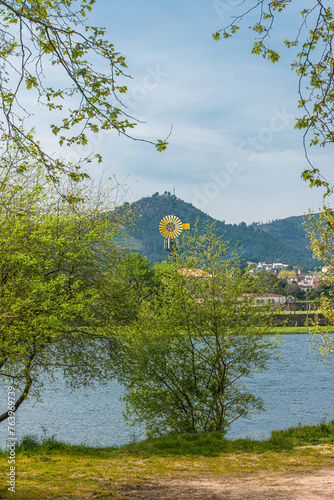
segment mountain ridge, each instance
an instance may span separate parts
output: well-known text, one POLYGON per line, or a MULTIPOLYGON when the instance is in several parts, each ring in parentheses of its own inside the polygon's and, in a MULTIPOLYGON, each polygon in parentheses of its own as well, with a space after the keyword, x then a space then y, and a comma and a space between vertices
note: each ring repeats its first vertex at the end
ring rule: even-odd
POLYGON ((207 221, 216 224, 217 233, 224 236, 233 248, 237 243, 243 247, 243 260, 255 262, 263 261, 272 262, 282 261, 287 264, 313 269, 320 264, 312 258, 312 253, 307 247, 308 241, 302 223, 306 216, 292 216, 285 219, 280 219, 264 224, 255 223, 248 225, 244 222, 237 224, 227 224, 223 221, 213 218, 191 204, 169 193, 162 194, 156 193, 149 197, 144 197, 130 204, 126 203, 123 208, 131 212, 133 216, 132 249, 137 251, 153 262, 158 262, 166 259, 167 255, 164 249, 163 238, 159 231, 159 223, 164 216, 175 215, 184 223, 189 223, 192 228, 198 219, 200 227, 207 221))

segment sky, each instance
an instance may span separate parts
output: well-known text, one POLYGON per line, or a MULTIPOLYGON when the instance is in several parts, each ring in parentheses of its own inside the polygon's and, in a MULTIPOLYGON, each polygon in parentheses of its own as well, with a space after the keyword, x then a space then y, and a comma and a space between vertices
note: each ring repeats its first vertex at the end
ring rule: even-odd
MULTIPOLYGON (((126 58, 129 73, 132 78, 127 80, 128 93, 123 99, 127 112, 141 121, 132 134, 136 137, 154 141, 166 138, 171 131, 167 151, 160 153, 152 145, 118 136, 114 131, 90 136, 86 152, 101 152, 104 161, 102 166, 93 165, 89 169, 91 176, 98 178, 105 169, 127 185, 127 202, 158 192, 169 191, 212 216, 228 223, 267 221, 307 213, 309 206, 316 210, 322 203, 322 190, 309 188, 299 175, 307 166, 302 145, 302 133, 293 129, 297 113, 297 76, 289 69, 293 55, 287 50, 283 50, 281 60, 274 65, 261 57, 250 54, 253 35, 249 28, 251 19, 245 22, 237 37, 217 42, 213 40, 212 34, 229 23, 231 16, 238 15, 240 0, 170 0, 166 2, 154 0, 98 0, 89 19, 89 24, 107 27, 107 37, 126 58)), ((295 33, 298 27, 298 7, 294 4, 282 18, 271 38, 273 46, 295 33)), ((312 161, 330 178, 331 148, 311 151, 312 161)), ((81 154, 80 148, 71 148, 71 156, 81 154)))

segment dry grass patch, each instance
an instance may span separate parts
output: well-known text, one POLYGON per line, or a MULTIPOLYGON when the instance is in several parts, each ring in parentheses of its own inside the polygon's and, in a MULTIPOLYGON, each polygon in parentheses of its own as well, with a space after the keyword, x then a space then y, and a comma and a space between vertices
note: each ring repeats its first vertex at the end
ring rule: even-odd
POLYGON ((269 440, 263 441, 241 440, 229 441, 216 433, 199 436, 187 435, 161 438, 125 446, 119 449, 113 448, 102 449, 67 445, 51 439, 41 442, 26 439, 17 449, 16 460, 16 493, 9 492, 6 483, 6 475, 9 471, 8 459, 5 453, 0 454, 0 498, 16 500, 52 500, 77 499, 116 500, 122 497, 123 492, 132 485, 146 485, 153 481, 166 484, 178 480, 182 485, 187 481, 198 482, 205 478, 209 481, 229 481, 229 478, 242 478, 246 480, 274 475, 312 474, 321 468, 334 468, 334 424, 332 423, 274 432, 269 440))
MULTIPOLYGON (((75 499, 104 498, 116 498, 121 486, 161 479, 194 479, 205 476, 214 477, 231 475, 236 476, 263 473, 261 472, 309 473, 320 467, 333 466, 334 446, 327 446, 325 454, 322 447, 302 447, 286 453, 269 452, 260 454, 246 453, 221 454, 217 457, 158 457, 144 458, 127 455, 115 457, 106 457, 106 453, 89 458, 58 453, 51 456, 31 456, 19 455, 17 461, 17 474, 16 493, 9 492, 4 489, 5 485, 1 486, 1 498, 17 500, 41 500, 63 498, 75 499)), ((4 478, 8 465, 3 455, 0 460, 2 476, 4 478)))

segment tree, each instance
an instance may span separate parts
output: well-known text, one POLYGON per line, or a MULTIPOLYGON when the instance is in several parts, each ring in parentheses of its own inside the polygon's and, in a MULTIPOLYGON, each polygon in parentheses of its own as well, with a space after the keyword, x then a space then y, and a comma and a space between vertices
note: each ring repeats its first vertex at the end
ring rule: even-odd
POLYGON ((213 226, 207 225, 204 232, 195 231, 184 239, 183 251, 173 253, 169 261, 155 267, 162 283, 154 295, 142 302, 137 321, 122 332, 118 339, 119 351, 112 350, 112 357, 119 380, 125 387, 126 416, 130 421, 145 423, 148 432, 154 435, 169 433, 218 431, 225 434, 235 420, 241 417, 249 417, 252 413, 263 409, 263 401, 248 392, 245 383, 256 371, 266 369, 268 361, 277 350, 277 339, 265 335, 269 320, 265 306, 256 300, 254 295, 244 294, 253 284, 253 278, 247 273, 240 269, 237 252, 231 251, 221 237, 217 237, 213 226))
MULTIPOLYGON (((105 275, 117 257, 117 249, 113 241, 113 237, 124 220, 110 212, 106 214, 104 203, 98 191, 91 184, 80 187, 80 183, 73 186, 64 185, 67 190, 71 189, 78 198, 86 200, 71 204, 64 200, 63 194, 43 174, 35 167, 18 175, 16 168, 1 173, 0 185, 1 193, 0 218, 0 380, 15 388, 15 412, 27 397, 38 396, 45 377, 54 382, 61 369, 71 387, 92 384, 94 380, 105 381, 110 378, 110 370, 105 353, 105 340, 96 328, 99 324, 94 315, 92 304, 99 299, 99 291, 105 275), (89 188, 90 198, 83 191, 89 188)), ((0 422, 8 418, 8 406, 0 416, 0 422)))
MULTIPOLYGON (((281 31, 284 37, 280 40, 281 48, 285 47, 291 49, 297 48, 297 53, 294 52, 291 68, 296 72, 299 78, 298 85, 299 98, 298 103, 299 108, 303 109, 305 114, 297 119, 295 128, 304 130, 304 148, 310 166, 302 172, 302 177, 313 186, 324 186, 326 190, 325 197, 333 190, 328 180, 324 179, 319 169, 312 165, 308 158, 307 149, 307 143, 312 146, 317 144, 323 146, 334 142, 334 112, 333 108, 334 98, 334 76, 333 69, 334 63, 333 50, 334 22, 332 8, 328 0, 312 0, 308 8, 303 7, 300 13, 299 25, 289 39, 285 39, 285 29, 281 31), (311 140, 307 139, 309 133, 313 134, 311 140)), ((273 63, 279 61, 280 56, 278 51, 269 46, 270 36, 284 11, 292 7, 296 3, 289 0, 254 0, 248 4, 245 11, 244 2, 239 3, 243 11, 233 17, 231 23, 218 31, 213 36, 216 41, 222 37, 226 39, 237 33, 243 20, 252 14, 257 13, 257 21, 249 27, 255 32, 256 36, 252 50, 253 54, 261 55, 273 63)))
POLYGON ((327 284, 323 281, 321 281, 318 285, 316 289, 316 292, 320 295, 326 296, 330 296, 330 292, 333 292, 333 285, 331 284, 327 284))
MULTIPOLYGON (((32 132, 25 132, 22 121, 33 113, 25 96, 28 90, 36 99, 36 103, 53 112, 55 120, 50 129, 59 139, 59 144, 70 146, 77 144, 85 146, 87 142, 87 132, 95 133, 113 129, 119 133, 135 140, 140 140, 129 135, 137 120, 127 114, 120 97, 128 90, 125 84, 126 70, 125 59, 105 37, 105 29, 89 26, 86 21, 86 17, 97 0, 81 0, 77 2, 70 0, 0 0, 1 65, 0 82, 1 114, 0 127, 3 153, 15 144, 30 165, 36 163, 45 166, 48 174, 53 180, 57 180, 61 172, 67 172, 74 180, 86 175, 81 169, 82 161, 70 166, 60 157, 54 157, 35 139, 32 132), (55 68, 61 85, 56 87, 53 77, 55 68), (95 68, 104 67, 101 72, 95 68)), ((155 145, 160 152, 166 148, 166 141, 158 140, 155 145)), ((93 158, 87 157, 82 159, 91 162, 93 158)), ((97 154, 97 159, 101 162, 101 156, 97 154)))
POLYGON ((263 271, 257 274, 257 278, 254 287, 257 292, 283 294, 283 288, 281 280, 271 271, 269 270, 267 271, 263 271))
POLYGON ((327 319, 328 325, 326 328, 320 325, 320 320, 316 321, 314 332, 311 336, 312 340, 309 345, 314 351, 319 361, 326 365, 333 366, 334 362, 334 338, 331 333, 334 322, 334 294, 333 290, 334 280, 334 217, 333 210, 328 206, 324 205, 323 210, 317 215, 312 214, 305 223, 306 231, 311 242, 311 246, 314 257, 323 263, 323 267, 328 269, 322 276, 322 285, 328 287, 326 291, 328 293, 322 295, 319 313, 327 319))
POLYGON ((293 270, 281 270, 278 275, 278 278, 282 280, 286 280, 286 278, 290 277, 294 277, 296 276, 296 272, 293 270))
POLYGON ((297 283, 293 283, 291 284, 287 284, 284 289, 284 292, 286 296, 293 296, 295 299, 300 298, 301 298, 302 292, 301 288, 300 287, 297 283))
POLYGON ((141 303, 153 295, 159 285, 159 279, 148 259, 135 252, 125 251, 119 255, 117 260, 104 276, 103 283, 101 288, 99 301, 93 305, 94 314, 104 325, 108 324, 109 331, 113 330, 117 332, 125 326, 133 324, 138 318, 141 303))

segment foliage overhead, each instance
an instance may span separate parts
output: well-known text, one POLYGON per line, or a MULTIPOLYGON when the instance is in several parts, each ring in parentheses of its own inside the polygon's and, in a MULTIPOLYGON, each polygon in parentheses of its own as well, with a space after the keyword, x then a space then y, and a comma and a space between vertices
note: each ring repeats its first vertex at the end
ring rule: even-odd
MULTIPOLYGON (((298 87, 299 98, 298 105, 305 113, 297 119, 295 128, 304 130, 304 148, 310 166, 302 172, 303 179, 309 182, 311 187, 316 186, 322 186, 326 188, 325 197, 331 192, 333 187, 321 174, 320 170, 311 164, 308 158, 307 146, 319 145, 323 147, 334 142, 334 69, 333 45, 334 29, 333 11, 330 0, 312 0, 307 7, 305 4, 300 12, 300 18, 295 32, 287 39, 280 39, 281 48, 297 49, 291 64, 292 70, 296 72, 299 78, 298 87), (310 132, 311 138, 307 139, 310 132)), ((239 6, 244 11, 234 16, 230 24, 216 32, 213 36, 216 41, 222 38, 226 39, 237 33, 243 20, 256 14, 257 21, 249 27, 254 31, 256 36, 252 49, 253 54, 261 55, 266 59, 274 63, 280 60, 279 51, 273 48, 270 42, 270 36, 286 10, 288 12, 297 3, 290 0, 252 0, 252 2, 241 2, 239 6)))
MULTIPOLYGON (((127 114, 121 99, 127 89, 125 82, 126 60, 105 37, 106 29, 87 25, 86 17, 97 0, 0 0, 0 34, 1 38, 0 59, 0 89, 1 109, 0 132, 2 136, 3 150, 15 144, 20 150, 22 155, 30 159, 30 164, 37 163, 45 166, 50 177, 55 181, 61 172, 68 171, 68 166, 61 157, 52 157, 35 138, 33 133, 24 131, 24 118, 33 115, 34 108, 29 108, 28 91, 38 104, 52 112, 55 120, 51 125, 51 131, 57 137, 60 145, 88 145, 87 133, 96 133, 112 129, 134 140, 140 140, 129 135, 129 130, 134 127, 136 120, 127 114)), ((73 181, 85 176, 80 167, 84 161, 93 161, 90 156, 71 166, 69 174, 73 181)), ((158 140, 155 145, 160 152, 166 148, 166 141, 158 140)), ((97 160, 101 162, 101 156, 97 154, 97 160)))

